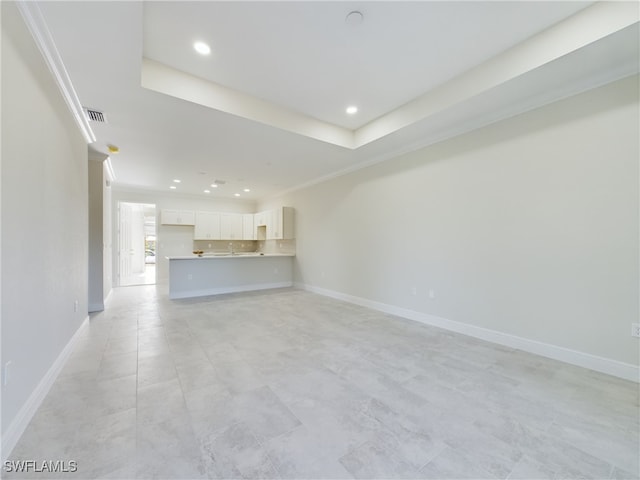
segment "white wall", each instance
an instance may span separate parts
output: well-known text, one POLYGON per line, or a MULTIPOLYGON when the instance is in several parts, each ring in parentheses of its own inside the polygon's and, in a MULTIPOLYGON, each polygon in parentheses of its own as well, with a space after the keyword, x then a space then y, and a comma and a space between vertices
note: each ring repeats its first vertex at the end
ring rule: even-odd
POLYGON ((112 267, 112 190, 110 183, 105 180, 109 178, 105 162, 103 165, 103 178, 105 181, 102 191, 103 195, 102 205, 103 203, 103 214, 102 218, 103 222, 103 298, 106 303, 112 289, 112 278, 113 274, 112 267))
POLYGON ((111 239, 112 235, 111 222, 111 189, 108 183, 108 175, 105 163, 106 155, 90 151, 88 169, 89 213, 89 273, 88 278, 89 300, 88 307, 90 312, 104 310, 104 303, 111 291, 112 279, 111 239))
POLYGON ((114 276, 118 269, 118 258, 117 254, 118 244, 117 234, 118 230, 117 224, 118 220, 117 209, 119 202, 125 202, 155 204, 156 208, 157 235, 156 268, 157 283, 168 286, 169 268, 168 262, 165 257, 170 256, 179 256, 192 254, 194 242, 194 227, 186 226, 162 225, 160 221, 160 210, 165 209, 177 209, 237 213, 255 213, 255 202, 244 200, 208 198, 199 198, 195 196, 182 196, 177 194, 118 188, 115 183, 112 189, 113 227, 113 268, 114 276))
POLYGON ((2 425, 3 443, 19 412, 87 316, 88 228, 87 147, 49 71, 13 3, 2 2, 2 106, 2 189, 2 365, 12 361, 8 385, 2 387, 2 425), (74 311, 74 301, 78 301, 78 310, 74 311))
POLYGON ((103 162, 105 155, 93 159, 94 155, 89 155, 88 172, 89 217, 88 250, 89 259, 88 284, 88 308, 90 312, 104 310, 104 263, 103 254, 104 232, 103 212, 104 186, 105 179, 103 162))
POLYGON ((296 208, 297 246, 296 282, 430 315, 638 366, 639 340, 630 336, 631 323, 639 321, 638 188, 639 135, 638 80, 635 76, 383 163, 262 203, 260 210, 283 203, 296 208))

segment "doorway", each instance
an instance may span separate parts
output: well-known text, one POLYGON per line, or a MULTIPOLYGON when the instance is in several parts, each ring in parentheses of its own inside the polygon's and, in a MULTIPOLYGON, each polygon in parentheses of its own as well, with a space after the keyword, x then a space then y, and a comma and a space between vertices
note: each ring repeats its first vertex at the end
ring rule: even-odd
POLYGON ((118 206, 119 222, 118 247, 118 269, 119 286, 147 285, 156 283, 156 207, 152 204, 148 204, 124 202, 119 202, 118 206))

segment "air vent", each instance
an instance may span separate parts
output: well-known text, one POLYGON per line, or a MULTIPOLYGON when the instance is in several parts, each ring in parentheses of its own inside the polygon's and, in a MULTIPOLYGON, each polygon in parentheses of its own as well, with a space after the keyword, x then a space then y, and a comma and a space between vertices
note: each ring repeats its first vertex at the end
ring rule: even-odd
POLYGON ((219 185, 223 185, 227 182, 224 180, 220 180, 216 179, 214 182, 215 184, 219 185))
POLYGON ((107 123, 107 121, 106 117, 103 112, 97 110, 86 108, 84 109, 88 120, 94 122, 103 123, 107 123))

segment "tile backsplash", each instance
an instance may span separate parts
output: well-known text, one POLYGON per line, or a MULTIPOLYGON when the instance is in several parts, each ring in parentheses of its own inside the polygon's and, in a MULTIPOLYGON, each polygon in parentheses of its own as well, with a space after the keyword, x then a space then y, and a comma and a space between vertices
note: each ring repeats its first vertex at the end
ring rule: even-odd
POLYGON ((257 251, 258 245, 258 241, 244 240, 237 240, 233 241, 229 240, 194 240, 193 245, 193 250, 201 250, 208 253, 216 253, 229 252, 229 244, 233 244, 233 248, 234 252, 252 252, 257 251))
POLYGON ((207 253, 216 253, 229 252, 229 243, 233 244, 233 248, 234 252, 253 252, 258 251, 264 253, 295 253, 295 240, 268 240, 262 241, 240 240, 231 241, 229 240, 194 240, 193 245, 193 250, 201 250, 207 253))
POLYGON ((296 243, 294 238, 290 240, 272 240, 258 241, 258 251, 265 253, 277 253, 296 254, 296 243))

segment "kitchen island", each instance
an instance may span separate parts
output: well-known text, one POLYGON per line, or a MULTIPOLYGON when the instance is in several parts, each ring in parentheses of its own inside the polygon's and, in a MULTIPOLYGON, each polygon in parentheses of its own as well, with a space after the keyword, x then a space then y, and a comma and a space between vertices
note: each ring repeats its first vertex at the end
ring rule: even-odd
POLYGON ((274 288, 289 287, 293 285, 293 262, 294 254, 273 254, 239 253, 237 254, 211 254, 169 257, 169 298, 176 299, 274 288))

